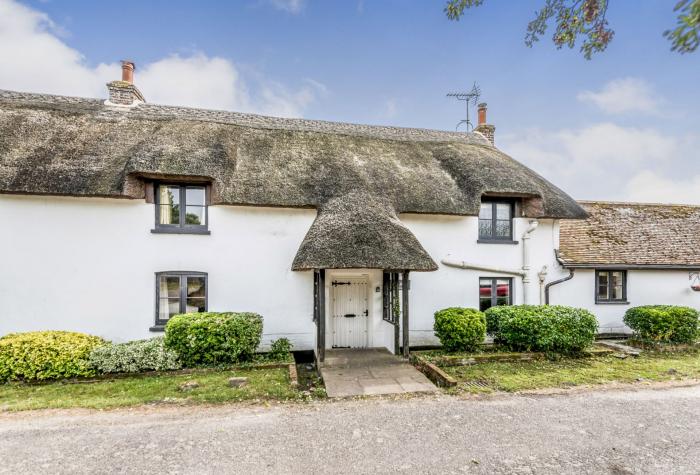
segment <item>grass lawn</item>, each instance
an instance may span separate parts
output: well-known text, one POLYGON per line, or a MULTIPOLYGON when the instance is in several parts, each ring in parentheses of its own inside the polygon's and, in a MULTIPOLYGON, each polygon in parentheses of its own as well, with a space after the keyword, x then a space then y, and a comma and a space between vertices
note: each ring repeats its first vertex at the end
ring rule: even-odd
POLYGON ((445 372, 457 379, 459 383, 456 390, 470 392, 515 391, 583 385, 592 385, 616 382, 634 382, 640 380, 661 381, 700 378, 700 353, 696 352, 686 353, 645 353, 638 357, 631 357, 620 359, 613 356, 603 356, 573 359, 565 358, 558 361, 540 360, 516 362, 486 362, 469 366, 441 367, 445 372))
POLYGON ((18 383, 0 384, 0 410, 19 410, 74 407, 103 409, 155 403, 168 404, 181 404, 222 403, 238 401, 290 400, 302 398, 302 394, 291 387, 287 368, 276 369, 202 370, 187 374, 168 374, 141 376, 132 376, 109 380, 85 383, 72 383, 58 382, 36 385, 18 383), (228 386, 228 379, 233 376, 248 377, 248 384, 241 388, 232 388, 228 386), (178 386, 188 381, 197 381, 199 387, 183 391, 178 386))

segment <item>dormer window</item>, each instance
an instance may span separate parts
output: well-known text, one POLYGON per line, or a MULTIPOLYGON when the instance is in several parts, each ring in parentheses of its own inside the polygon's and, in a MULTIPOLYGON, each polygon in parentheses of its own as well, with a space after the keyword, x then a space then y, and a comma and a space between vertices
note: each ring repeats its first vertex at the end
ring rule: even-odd
POLYGON ((155 189, 156 224, 153 233, 178 233, 209 234, 208 227, 207 189, 206 185, 165 184, 157 184, 155 189))
POLYGON ((514 205, 513 201, 490 200, 481 202, 479 217, 479 242, 514 243, 513 238, 513 227, 514 205))

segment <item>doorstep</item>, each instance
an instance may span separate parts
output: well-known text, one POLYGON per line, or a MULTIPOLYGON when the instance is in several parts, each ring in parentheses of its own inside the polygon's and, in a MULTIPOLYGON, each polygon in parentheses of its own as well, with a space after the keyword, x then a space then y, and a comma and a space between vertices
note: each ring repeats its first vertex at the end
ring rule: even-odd
POLYGON ((328 397, 334 398, 373 395, 399 394, 437 391, 437 387, 406 360, 392 354, 384 348, 373 348, 369 349, 334 349, 326 351, 325 360, 320 369, 328 397))

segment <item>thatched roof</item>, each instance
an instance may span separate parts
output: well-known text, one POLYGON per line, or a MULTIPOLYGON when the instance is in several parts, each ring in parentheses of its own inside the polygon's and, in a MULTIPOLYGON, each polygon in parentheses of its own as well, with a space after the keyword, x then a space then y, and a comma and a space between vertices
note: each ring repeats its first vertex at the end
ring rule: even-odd
POLYGON ((354 267, 393 270, 409 269, 423 271, 437 270, 437 266, 412 233, 400 221, 389 201, 363 192, 353 192, 330 199, 319 208, 318 215, 305 237, 293 262, 293 270, 305 270, 317 268, 341 268, 354 267))
POLYGON ((590 216, 585 220, 562 220, 560 228, 560 245, 559 258, 564 265, 570 267, 647 267, 651 268, 680 267, 700 268, 700 206, 632 203, 600 202, 580 202, 590 216))
MULTIPOLYGON (((144 179, 190 177, 212 182, 212 204, 294 207, 308 207, 330 210, 347 195, 357 193, 380 200, 394 211, 384 217, 404 212, 440 214, 477 215, 482 194, 522 196, 527 217, 580 218, 586 215, 574 200, 546 180, 493 147, 479 134, 474 134, 276 118, 247 114, 145 104, 130 109, 105 106, 102 100, 0 91, 0 193, 26 193, 144 199, 144 179)), ((389 219, 377 218, 377 222, 390 223, 389 219)), ((345 203, 363 203, 347 199, 345 203)), ((383 242, 393 242, 387 235, 383 242)))

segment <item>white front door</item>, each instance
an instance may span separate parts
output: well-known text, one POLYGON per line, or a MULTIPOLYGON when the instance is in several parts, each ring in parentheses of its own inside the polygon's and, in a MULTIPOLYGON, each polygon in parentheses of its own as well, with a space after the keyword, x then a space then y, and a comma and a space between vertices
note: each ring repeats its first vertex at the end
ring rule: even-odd
POLYGON ((368 277, 349 277, 345 278, 337 277, 331 281, 331 301, 332 329, 333 333, 332 340, 332 347, 357 348, 366 348, 368 344, 368 325, 369 317, 368 294, 368 277))

